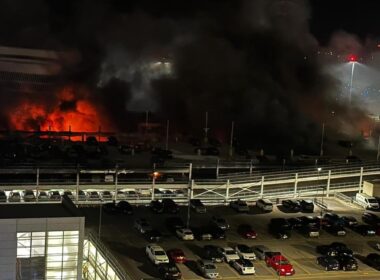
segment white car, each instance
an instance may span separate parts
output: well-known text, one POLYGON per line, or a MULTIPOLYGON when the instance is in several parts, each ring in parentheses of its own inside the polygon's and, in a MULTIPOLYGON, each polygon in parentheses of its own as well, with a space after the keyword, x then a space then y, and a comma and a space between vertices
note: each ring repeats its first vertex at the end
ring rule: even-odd
POLYGON ((251 261, 244 259, 240 259, 233 262, 232 265, 240 274, 244 275, 251 274, 255 274, 255 268, 252 263, 251 261))
POLYGON ((233 248, 229 247, 219 247, 218 250, 224 257, 225 261, 228 263, 229 263, 236 260, 240 259, 239 255, 236 252, 233 248))
POLYGON ((126 198, 126 194, 122 191, 117 191, 116 198, 118 200, 125 200, 126 198))
POLYGON ((180 228, 176 230, 176 232, 177 236, 183 240, 194 240, 194 235, 192 231, 190 230, 192 229, 184 228, 180 228))
POLYGON ((169 263, 169 259, 166 253, 162 247, 155 244, 148 244, 146 247, 146 253, 149 259, 156 265, 163 263, 169 263))
POLYGON ((242 258, 248 260, 256 260, 256 256, 253 250, 253 248, 243 244, 240 244, 236 246, 235 249, 240 258, 242 258))

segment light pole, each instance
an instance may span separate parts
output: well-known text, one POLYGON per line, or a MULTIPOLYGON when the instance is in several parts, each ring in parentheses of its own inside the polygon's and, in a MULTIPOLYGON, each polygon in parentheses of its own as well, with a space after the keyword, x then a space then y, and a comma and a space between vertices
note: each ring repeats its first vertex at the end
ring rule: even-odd
MULTIPOLYGON (((320 167, 317 168, 318 174, 318 179, 317 181, 319 185, 320 172, 322 171, 322 168, 320 167)), ((322 186, 322 206, 324 205, 324 186, 322 186)), ((321 206, 321 217, 323 213, 323 212, 322 208, 321 206)))
POLYGON ((352 54, 348 56, 349 65, 350 63, 351 65, 351 74, 350 79, 349 96, 349 104, 351 104, 352 96, 352 89, 354 73, 355 65, 357 62, 357 56, 352 54))

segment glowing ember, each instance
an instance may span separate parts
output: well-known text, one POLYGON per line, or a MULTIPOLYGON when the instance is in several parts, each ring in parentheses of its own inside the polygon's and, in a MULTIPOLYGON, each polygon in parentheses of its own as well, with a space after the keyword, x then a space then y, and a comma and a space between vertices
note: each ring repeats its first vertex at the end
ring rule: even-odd
POLYGON ((78 95, 72 87, 67 87, 58 93, 56 101, 52 104, 42 104, 36 101, 36 102, 25 101, 20 103, 17 107, 13 109, 10 115, 10 121, 13 128, 17 130, 21 130, 34 131, 39 129, 43 131, 68 131, 71 127, 71 131, 76 132, 93 132, 98 131, 100 125, 104 130, 109 128, 107 120, 100 119, 99 109, 87 99, 88 95, 81 93, 81 96, 76 96, 78 95))

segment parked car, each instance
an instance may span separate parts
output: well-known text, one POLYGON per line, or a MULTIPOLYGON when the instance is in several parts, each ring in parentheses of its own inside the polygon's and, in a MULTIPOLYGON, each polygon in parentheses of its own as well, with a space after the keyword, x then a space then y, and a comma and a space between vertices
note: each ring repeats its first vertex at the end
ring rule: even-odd
POLYGON ((172 232, 176 232, 177 229, 184 228, 185 226, 181 218, 177 217, 170 217, 165 220, 166 227, 172 232))
POLYGON ((162 198, 163 210, 163 211, 167 213, 171 213, 174 214, 179 212, 179 207, 172 199, 168 198, 164 198, 163 200, 162 198))
POLYGON ((225 230, 221 229, 221 228, 214 225, 212 225, 209 229, 210 232, 214 240, 215 239, 224 239, 226 238, 226 234, 225 230))
POLYGON ((192 231, 190 230, 192 229, 185 228, 181 228, 176 230, 176 234, 180 239, 185 240, 194 240, 194 235, 192 231))
POLYGON ((242 224, 238 226, 237 230, 239 234, 243 237, 247 239, 255 239, 257 238, 257 234, 249 224, 242 224))
POLYGON ((236 244, 235 250, 239 257, 244 259, 251 260, 256 260, 256 256, 252 248, 246 245, 242 244, 238 244, 237 246, 236 244))
POLYGON ((209 240, 213 239, 212 230, 211 231, 210 227, 206 227, 202 226, 204 227, 192 228, 192 230, 196 239, 201 240, 209 240))
POLYGON ((19 202, 21 201, 21 197, 20 193, 16 191, 12 191, 12 193, 11 191, 8 197, 8 201, 11 202, 19 202))
POLYGON ((272 267, 277 273, 280 276, 285 276, 292 275, 296 272, 295 271, 293 267, 290 263, 281 253, 277 252, 266 252, 265 255, 265 261, 268 267, 272 267))
POLYGON ((210 223, 213 225, 217 226, 218 227, 223 230, 226 230, 230 228, 230 226, 225 219, 219 216, 212 216, 210 223))
POLYGON ((96 201, 101 200, 99 193, 96 191, 91 191, 87 192, 87 200, 92 201, 96 201))
POLYGON ((323 219, 326 223, 324 224, 333 225, 343 226, 345 225, 345 221, 338 215, 334 213, 327 213, 323 215, 323 219))
POLYGON ((153 230, 147 230, 143 233, 146 239, 150 242, 155 242, 157 243, 161 241, 162 237, 162 236, 161 232, 155 229, 151 229, 153 230))
POLYGON ((293 229, 298 229, 302 227, 303 225, 303 224, 302 220, 296 217, 291 217, 293 218, 288 218, 287 221, 290 225, 290 228, 293 229))
POLYGON ((286 239, 290 238, 291 234, 291 227, 287 220, 284 218, 273 218, 272 220, 271 218, 269 225, 268 224, 269 231, 272 235, 279 239, 286 239))
POLYGON ((356 225, 358 225, 358 222, 356 218, 352 216, 342 216, 341 218, 344 223, 345 228, 346 227, 350 227, 356 225))
POLYGON ((265 212, 269 212, 273 211, 273 203, 268 199, 259 199, 256 203, 256 207, 257 207, 263 211, 265 212))
POLYGON ((366 264, 373 268, 377 270, 380 270, 380 255, 376 253, 371 253, 367 255, 364 261, 366 264))
POLYGON ((150 208, 153 212, 158 213, 163 213, 164 207, 163 209, 163 205, 160 201, 156 200, 152 200, 150 203, 150 208))
POLYGON ((131 204, 129 202, 125 201, 119 201, 117 204, 117 211, 122 214, 132 215, 133 213, 133 208, 131 204))
POLYGON ((255 245, 257 246, 253 246, 252 248, 255 254, 258 259, 263 260, 265 259, 265 255, 267 252, 271 252, 271 250, 265 246, 261 245, 255 245))
POLYGON ((101 196, 104 201, 111 200, 113 199, 113 197, 110 191, 103 191, 101 194, 101 196))
POLYGON ((36 200, 36 198, 34 192, 31 190, 25 190, 23 193, 23 198, 24 202, 31 202, 36 200))
POLYGON ((317 264, 321 265, 326 271, 337 270, 339 270, 339 263, 337 259, 331 256, 327 255, 323 256, 321 256, 317 257, 317 264))
POLYGON ((83 190, 79 190, 78 195, 78 199, 79 201, 83 201, 87 200, 87 196, 83 190))
POLYGON ((0 202, 6 202, 7 201, 7 197, 5 192, 1 190, 0 191, 0 202))
POLYGON ((158 265, 158 271, 162 278, 166 280, 179 279, 183 278, 182 277, 182 275, 180 271, 176 265, 172 263, 162 263, 158 265))
POLYGON ((57 191, 50 191, 49 194, 49 199, 51 200, 58 201, 56 200, 61 200, 61 196, 59 192, 57 191))
POLYGON ((169 259, 166 253, 162 247, 156 244, 148 244, 145 250, 148 257, 152 262, 156 265, 163 263, 169 263, 169 259))
POLYGON ((368 224, 376 227, 380 226, 380 218, 376 215, 372 213, 368 212, 364 212, 362 215, 362 221, 368 224))
POLYGON ((323 226, 324 230, 325 230, 331 234, 338 236, 345 236, 347 233, 343 226, 337 224, 333 224, 331 225, 325 225, 323 226))
POLYGON ((136 219, 134 222, 134 228, 138 230, 141 233, 146 233, 144 232, 152 230, 151 226, 146 219, 140 218, 141 219, 136 219))
POLYGON ((223 262, 224 256, 220 251, 217 246, 211 245, 207 245, 203 247, 203 250, 205 254, 206 259, 213 261, 211 262, 215 262, 219 263, 223 262))
POLYGON ((192 208, 195 212, 200 213, 206 213, 206 208, 203 203, 202 203, 200 199, 192 199, 190 200, 190 204, 191 210, 192 208))
POLYGON ((168 251, 167 252, 168 255, 170 260, 173 262, 178 263, 185 263, 187 260, 184 253, 181 249, 179 249, 175 248, 177 249, 172 249, 168 251))
POLYGON ((49 197, 46 191, 39 191, 38 194, 38 200, 41 201, 48 201, 49 199, 49 197))
POLYGON ((295 212, 299 212, 301 210, 301 206, 299 201, 295 200, 283 200, 282 202, 282 206, 289 211, 295 212))
POLYGON ((341 255, 337 257, 337 259, 339 263, 339 267, 341 270, 348 271, 357 271, 358 269, 358 264, 355 258, 350 255, 341 255))
POLYGON ((73 202, 75 199, 75 198, 72 192, 73 191, 67 190, 66 189, 63 193, 63 195, 65 195, 71 199, 73 202))
POLYGON ((236 211, 240 213, 245 213, 249 212, 249 207, 247 203, 246 202, 239 199, 240 200, 231 201, 230 203, 230 207, 236 211))
POLYGON ((351 255, 353 254, 352 250, 347 247, 344 243, 338 242, 332 242, 331 244, 327 245, 320 245, 316 246, 316 252, 322 255, 325 255, 335 257, 341 255, 351 255))
POLYGON ((314 212, 314 204, 312 200, 300 200, 301 211, 303 212, 307 212, 312 213, 314 212))
POLYGON ((218 249, 224 257, 225 262, 230 263, 232 261, 240 259, 240 258, 234 249, 230 247, 219 247, 218 249))
POLYGON ((245 275, 252 275, 256 273, 255 268, 251 261, 246 259, 239 259, 237 260, 232 262, 232 265, 240 274, 245 275))
POLYGON ((120 190, 116 192, 116 200, 124 200, 128 197, 126 195, 122 190, 121 192, 120 190))
POLYGON ((196 263, 197 269, 202 275, 203 276, 210 279, 214 279, 218 277, 219 275, 219 274, 214 263, 208 260, 197 260, 196 263))
POLYGON ((372 236, 376 235, 376 229, 370 225, 361 224, 357 224, 350 227, 353 231, 354 231, 362 235, 363 236, 372 236))

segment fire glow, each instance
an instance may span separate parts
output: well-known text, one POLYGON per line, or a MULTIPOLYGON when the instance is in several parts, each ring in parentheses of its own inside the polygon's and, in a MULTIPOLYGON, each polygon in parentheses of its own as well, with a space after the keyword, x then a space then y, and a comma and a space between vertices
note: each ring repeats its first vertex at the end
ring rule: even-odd
POLYGON ((38 100, 34 101, 26 100, 21 102, 14 108, 9 116, 12 129, 27 131, 35 131, 39 130, 44 131, 67 131, 71 130, 73 132, 94 132, 98 131, 100 126, 104 129, 109 129, 108 121, 100 117, 100 109, 89 100, 87 93, 78 95, 76 91, 73 87, 66 87, 57 93, 55 101, 49 104, 42 103, 38 100))

